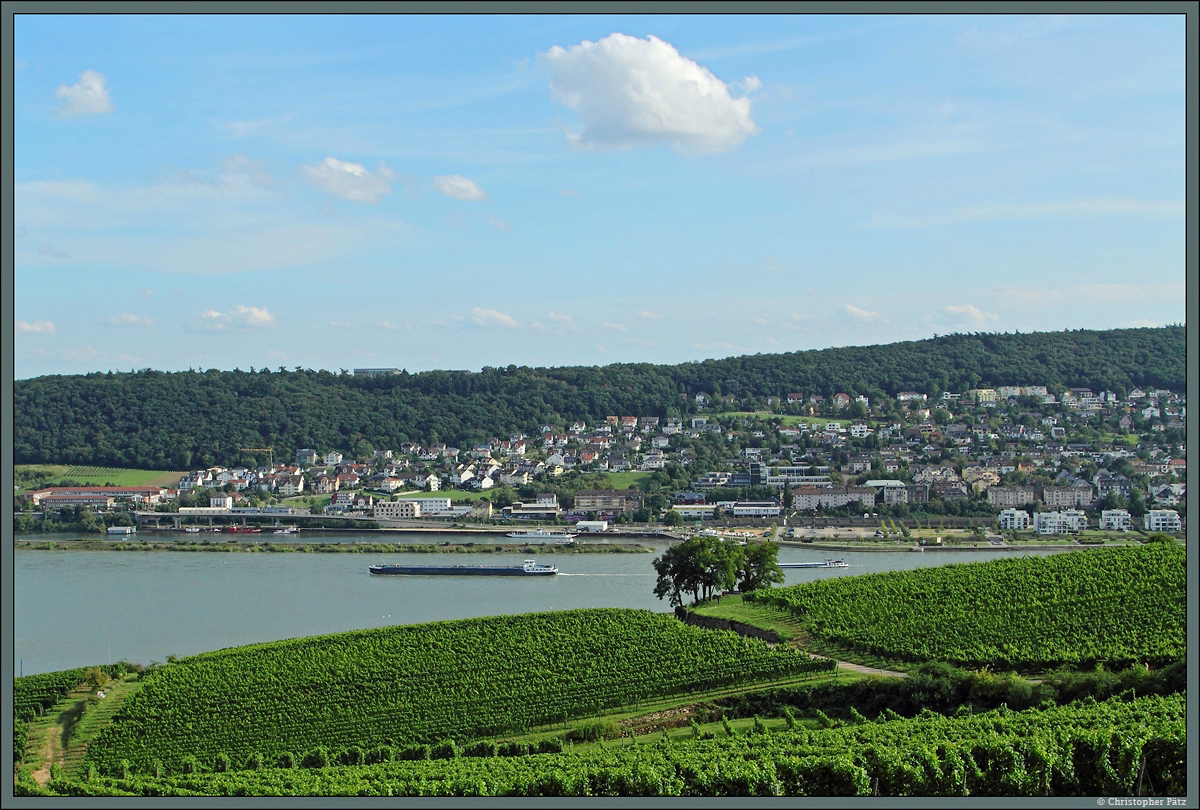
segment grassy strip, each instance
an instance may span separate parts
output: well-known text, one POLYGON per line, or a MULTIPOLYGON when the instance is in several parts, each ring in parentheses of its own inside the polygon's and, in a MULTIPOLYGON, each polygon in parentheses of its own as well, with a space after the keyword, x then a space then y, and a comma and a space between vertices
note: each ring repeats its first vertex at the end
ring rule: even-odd
POLYGON ((644 471, 629 471, 625 472, 610 472, 606 474, 610 483, 611 489, 622 490, 629 489, 635 487, 645 493, 648 480, 653 473, 644 471))

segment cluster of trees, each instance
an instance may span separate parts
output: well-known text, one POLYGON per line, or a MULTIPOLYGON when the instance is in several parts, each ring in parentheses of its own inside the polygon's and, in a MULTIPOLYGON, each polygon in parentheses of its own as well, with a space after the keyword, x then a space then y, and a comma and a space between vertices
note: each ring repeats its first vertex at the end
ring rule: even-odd
POLYGON ((1180 389, 1186 385, 1184 326, 1162 328, 1022 334, 951 335, 924 341, 731 358, 670 366, 645 364, 555 368, 485 367, 481 372, 441 371, 360 377, 349 374, 299 369, 166 372, 150 371, 43 377, 14 381, 14 461, 100 464, 147 469, 188 469, 215 464, 253 464, 260 459, 242 448, 262 447, 334 449, 359 456, 408 441, 452 443, 460 447, 517 432, 532 433, 541 425, 583 420, 592 423, 608 415, 685 416, 696 409, 694 395, 733 396, 738 403, 752 406, 794 391, 828 396, 839 391, 878 399, 908 389, 932 394, 984 385, 1014 384, 1079 385, 1121 393, 1136 386, 1180 389))
POLYGON ((779 546, 773 542, 753 541, 743 545, 714 535, 697 535, 669 548, 653 564, 658 576, 654 592, 659 599, 667 599, 672 608, 682 605, 684 594, 691 594, 694 602, 706 600, 723 591, 736 588, 744 593, 784 582, 784 575, 777 562, 779 546))

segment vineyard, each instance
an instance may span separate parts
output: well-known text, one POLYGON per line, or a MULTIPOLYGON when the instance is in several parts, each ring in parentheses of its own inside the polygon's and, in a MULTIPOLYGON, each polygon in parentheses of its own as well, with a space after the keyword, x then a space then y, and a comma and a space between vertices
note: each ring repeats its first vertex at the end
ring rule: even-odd
POLYGON ((150 485, 157 479, 168 477, 172 478, 172 487, 180 474, 167 471, 141 470, 113 467, 83 466, 71 466, 63 477, 87 485, 140 486, 150 485))
POLYGON ((183 659, 147 674, 142 689, 125 703, 113 723, 88 744, 87 761, 103 774, 185 772, 200 763, 280 762, 298 758, 317 748, 336 750, 471 739, 519 732, 665 696, 796 678, 832 669, 833 663, 724 631, 710 631, 684 625, 669 615, 627 609, 592 609, 393 627, 229 649, 183 659))
POLYGON ((1139 662, 1159 667, 1185 654, 1186 557, 1184 548, 1166 543, 1132 548, 1091 550, 1042 558, 1027 557, 826 580, 747 595, 746 600, 781 607, 800 619, 811 638, 856 653, 905 661, 947 661, 961 666, 1032 670, 1061 666, 1090 667, 1102 662, 1117 665, 1139 662))
POLYGON ((949 717, 926 712, 913 719, 884 719, 831 728, 732 734, 714 739, 672 740, 640 745, 510 757, 457 755, 451 747, 438 753, 442 758, 354 766, 278 768, 169 776, 135 775, 52 780, 44 791, 19 783, 29 793, 81 796, 827 796, 1178 796, 1186 793, 1185 695, 1078 702, 1050 709, 1016 712, 1003 709, 980 714, 949 717))
POLYGON ((87 668, 73 669, 14 678, 13 703, 14 718, 19 721, 28 722, 37 716, 41 716, 87 678, 87 668))

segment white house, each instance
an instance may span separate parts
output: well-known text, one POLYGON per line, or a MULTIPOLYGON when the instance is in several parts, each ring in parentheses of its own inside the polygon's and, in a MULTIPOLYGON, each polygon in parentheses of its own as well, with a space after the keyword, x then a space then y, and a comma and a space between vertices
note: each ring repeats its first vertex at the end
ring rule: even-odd
POLYGON ((1146 531, 1175 533, 1182 532, 1181 520, 1177 511, 1171 510, 1150 510, 1143 516, 1143 526, 1146 531))
POLYGON ((1087 528, 1087 518, 1083 511, 1075 509, 1067 509, 1062 511, 1048 512, 1037 512, 1034 516, 1034 530, 1040 534, 1061 534, 1082 531, 1087 528))
POLYGON ((1031 519, 1028 513, 1024 510, 1010 508, 1001 511, 998 518, 999 522, 999 528, 1003 530, 1027 530, 1031 524, 1031 519))
POLYGON ((1100 528, 1105 530, 1120 531, 1132 530, 1132 517, 1128 511, 1123 509, 1102 510, 1100 528))

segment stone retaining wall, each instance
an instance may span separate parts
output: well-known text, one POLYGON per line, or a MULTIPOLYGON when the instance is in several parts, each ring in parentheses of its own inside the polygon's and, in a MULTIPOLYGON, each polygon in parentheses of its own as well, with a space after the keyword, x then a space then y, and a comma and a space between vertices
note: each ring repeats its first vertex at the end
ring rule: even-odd
POLYGON ((675 609, 675 614, 678 619, 686 624, 715 629, 727 629, 748 637, 758 638, 771 643, 779 643, 782 639, 773 631, 765 630, 735 621, 697 615, 681 606, 675 609))

